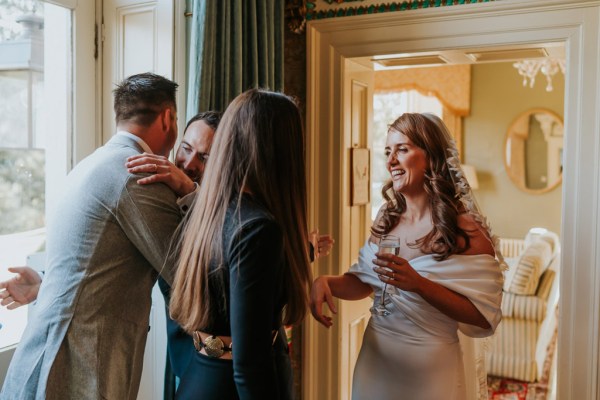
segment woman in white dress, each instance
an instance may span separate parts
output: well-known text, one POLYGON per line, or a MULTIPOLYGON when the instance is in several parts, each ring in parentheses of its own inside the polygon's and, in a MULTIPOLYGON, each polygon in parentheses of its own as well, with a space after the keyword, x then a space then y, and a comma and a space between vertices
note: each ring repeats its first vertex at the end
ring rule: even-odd
POLYGON ((388 202, 383 205, 371 229, 371 236, 360 251, 358 263, 353 265, 347 273, 339 276, 321 276, 315 280, 311 295, 311 310, 314 317, 326 327, 332 326, 332 318, 323 314, 322 306, 325 301, 334 312, 333 297, 348 300, 358 300, 374 294, 374 306, 354 372, 352 399, 462 400, 466 398, 464 372, 457 330, 471 337, 485 337, 492 334, 500 321, 503 277, 501 268, 502 256, 495 248, 495 241, 484 218, 480 214, 460 168, 455 145, 442 121, 433 114, 406 114, 399 117, 389 128, 385 149, 390 180, 381 191, 388 202), (384 234, 400 238, 398 255, 380 253, 378 244, 384 234))

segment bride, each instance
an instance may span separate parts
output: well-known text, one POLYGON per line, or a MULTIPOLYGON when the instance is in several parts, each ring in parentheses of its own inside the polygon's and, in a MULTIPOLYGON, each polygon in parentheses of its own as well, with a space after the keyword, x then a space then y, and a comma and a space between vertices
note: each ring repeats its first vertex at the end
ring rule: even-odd
POLYGON ((460 168, 455 145, 442 121, 433 114, 406 114, 399 117, 389 128, 385 150, 391 180, 381 191, 388 202, 382 206, 371 229, 371 236, 360 251, 358 263, 342 276, 321 276, 315 280, 311 295, 311 310, 314 317, 326 327, 332 326, 332 318, 323 314, 322 306, 324 302, 335 312, 333 297, 348 300, 358 300, 374 294, 374 304, 354 372, 352 399, 463 400, 466 396, 465 379, 458 330, 470 337, 484 337, 492 335, 501 318, 502 283, 502 256, 496 249, 489 227, 479 212, 460 168), (389 240, 390 236, 396 237, 395 252, 383 251, 383 240, 389 240))

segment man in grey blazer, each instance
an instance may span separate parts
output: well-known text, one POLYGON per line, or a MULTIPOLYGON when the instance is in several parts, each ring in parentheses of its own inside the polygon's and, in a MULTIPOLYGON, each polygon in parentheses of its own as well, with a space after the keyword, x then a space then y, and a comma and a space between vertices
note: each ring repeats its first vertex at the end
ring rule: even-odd
POLYGON ((64 196, 47 226, 47 269, 26 330, 13 358, 1 393, 0 399, 135 399, 138 392, 151 303, 151 290, 159 272, 168 283, 172 282, 174 263, 165 260, 173 234, 181 219, 175 193, 163 184, 141 186, 136 182, 145 176, 132 174, 124 167, 129 157, 145 152, 166 156, 173 147, 177 136, 175 92, 178 84, 157 75, 147 73, 131 76, 120 83, 114 91, 117 134, 105 145, 77 165, 69 175, 64 196))
MULTIPOLYGON (((149 184, 162 182, 169 186, 179 197, 177 202, 183 216, 187 212, 193 201, 205 168, 216 129, 220 119, 220 112, 208 111, 194 115, 187 123, 182 140, 176 152, 174 163, 170 162, 167 157, 145 153, 129 157, 126 166, 130 173, 148 172, 152 174, 137 180, 138 184, 149 184)), ((165 374, 165 400, 174 398, 176 386, 176 377, 180 377, 190 361, 195 350, 192 337, 183 331, 176 322, 169 318, 167 309, 167 358, 165 374)), ((0 305, 13 309, 30 303, 36 300, 42 279, 39 273, 27 266, 9 267, 9 271, 18 274, 9 280, 0 282, 0 305)), ((170 294, 170 288, 164 279, 159 277, 159 285, 168 305, 170 294)))

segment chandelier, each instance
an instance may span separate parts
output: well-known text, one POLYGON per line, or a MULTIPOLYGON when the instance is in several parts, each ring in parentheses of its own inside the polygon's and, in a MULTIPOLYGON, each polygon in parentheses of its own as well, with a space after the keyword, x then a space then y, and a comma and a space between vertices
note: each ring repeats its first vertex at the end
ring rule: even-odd
POLYGON ((546 90, 549 92, 553 90, 552 81, 552 77, 560 70, 564 75, 565 71, 565 60, 556 58, 547 58, 539 60, 525 60, 513 63, 513 67, 517 68, 518 72, 523 78, 523 86, 527 86, 529 81, 529 87, 532 88, 535 82, 536 75, 540 72, 545 76, 547 81, 546 90))

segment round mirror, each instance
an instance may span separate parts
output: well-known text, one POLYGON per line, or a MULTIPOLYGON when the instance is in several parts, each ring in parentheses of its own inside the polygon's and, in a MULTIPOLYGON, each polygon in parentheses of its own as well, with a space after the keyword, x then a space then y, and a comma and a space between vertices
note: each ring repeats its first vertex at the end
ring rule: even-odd
POLYGON ((543 193, 551 190, 560 184, 562 177, 563 121, 558 115, 551 111, 543 109, 532 109, 518 116, 509 127, 506 137, 505 152, 505 165, 508 175, 517 187, 527 192, 534 193, 543 193))

